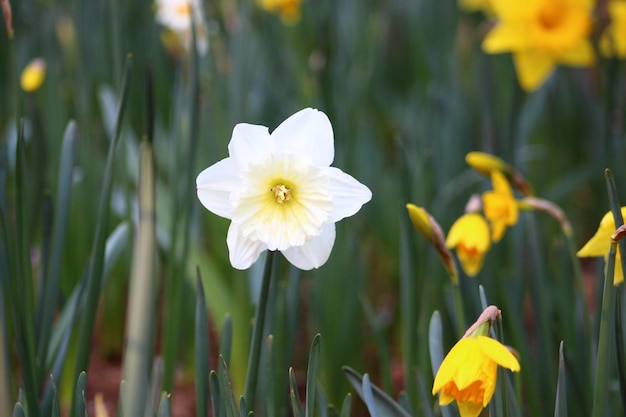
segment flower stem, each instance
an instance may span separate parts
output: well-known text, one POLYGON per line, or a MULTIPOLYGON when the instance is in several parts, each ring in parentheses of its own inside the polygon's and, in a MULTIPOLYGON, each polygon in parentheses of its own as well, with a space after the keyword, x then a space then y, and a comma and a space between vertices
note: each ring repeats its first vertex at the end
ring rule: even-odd
POLYGON ((254 409, 259 367, 259 363, 262 345, 266 312, 272 273, 272 267, 274 259, 276 255, 276 251, 269 251, 266 257, 261 289, 257 306, 250 349, 249 356, 245 390, 245 400, 252 412, 254 409))

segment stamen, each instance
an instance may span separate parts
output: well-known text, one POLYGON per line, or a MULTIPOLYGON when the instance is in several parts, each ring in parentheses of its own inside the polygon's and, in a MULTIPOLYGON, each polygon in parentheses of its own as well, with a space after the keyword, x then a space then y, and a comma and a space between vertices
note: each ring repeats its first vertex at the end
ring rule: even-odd
POLYGON ((271 188, 271 192, 273 193, 276 200, 278 204, 284 204, 285 201, 287 201, 291 200, 291 189, 287 188, 286 186, 282 184, 278 184, 271 188))

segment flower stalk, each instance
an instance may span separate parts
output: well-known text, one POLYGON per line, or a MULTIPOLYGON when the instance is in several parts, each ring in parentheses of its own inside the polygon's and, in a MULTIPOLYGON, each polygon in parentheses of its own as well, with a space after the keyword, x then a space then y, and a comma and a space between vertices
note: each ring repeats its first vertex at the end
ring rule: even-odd
POLYGON ((263 340, 264 327, 267 308, 271 281, 273 263, 276 256, 276 251, 268 251, 265 262, 260 294, 253 325, 253 330, 250 348, 244 396, 250 410, 254 412, 257 387, 260 357, 263 340))

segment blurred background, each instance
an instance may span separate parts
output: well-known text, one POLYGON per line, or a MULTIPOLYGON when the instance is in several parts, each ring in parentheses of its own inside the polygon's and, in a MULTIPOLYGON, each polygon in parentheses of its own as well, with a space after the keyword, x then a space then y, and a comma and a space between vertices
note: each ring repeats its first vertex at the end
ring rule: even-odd
MULTIPOLYGON (((497 155, 523 173, 536 194, 559 205, 572 223, 578 248, 594 233, 609 206, 603 170, 611 168, 622 196, 626 180, 623 127, 624 67, 618 59, 599 58, 591 69, 558 68, 542 87, 530 94, 519 87, 510 54, 488 55, 480 47, 494 20, 482 12, 463 10, 455 0, 304 0, 295 19, 279 15, 250 0, 204 0, 197 34, 198 60, 194 63, 188 46, 156 19, 156 5, 149 1, 89 0, 24 0, 12 2, 14 39, 0 31, 0 130, 5 179, 14 176, 18 118, 24 122, 25 177, 23 210, 35 286, 44 251, 49 204, 54 201, 63 135, 69 120, 75 119, 79 138, 57 301, 60 312, 79 282, 90 257, 107 154, 114 127, 126 55, 132 54, 132 75, 120 141, 115 156, 106 237, 122 225, 129 226, 121 251, 104 278, 95 326, 88 400, 101 391, 112 413, 121 376, 104 372, 119 366, 123 355, 133 229, 136 222, 139 142, 150 124, 145 88, 150 73, 152 89, 158 254, 155 281, 159 296, 156 316, 151 318, 155 331, 155 354, 166 357, 164 386, 175 404, 193 389, 193 334, 196 266, 200 270, 205 290, 211 338, 210 367, 215 368, 224 320, 232 320, 231 376, 236 399, 243 392, 252 318, 260 284, 262 260, 247 272, 230 267, 225 239, 229 222, 203 209, 195 195, 195 175, 225 156, 234 124, 244 122, 274 127, 301 108, 312 107, 325 111, 334 127, 335 165, 371 188, 374 197, 358 214, 337 224, 337 240, 328 263, 318 270, 299 273, 281 258, 272 294, 268 333, 274 334, 274 367, 281 414, 287 412, 287 370, 291 365, 302 382, 313 335, 321 333, 320 383, 328 402, 339 406, 351 388, 341 369, 345 365, 372 376, 373 382, 395 397, 404 390, 415 413, 436 403, 435 398, 419 396, 421 382, 429 395, 432 382, 427 329, 434 310, 441 312, 445 347, 456 341, 451 283, 433 249, 411 226, 404 204, 411 202, 426 208, 447 232, 473 194, 490 189, 490 181, 465 164, 465 154, 477 150, 497 155), (38 56, 46 62, 45 81, 33 92, 18 88, 18 77, 30 61, 38 56)), ((572 315, 574 286, 567 244, 557 222, 541 213, 523 213, 517 225, 487 255, 483 269, 475 278, 460 276, 467 326, 481 313, 478 286, 483 285, 489 303, 502 308, 505 340, 521 353, 522 372, 517 383, 523 395, 523 415, 552 415, 556 387, 559 342, 563 339, 569 366, 570 415, 586 415, 592 398, 585 381, 590 363, 580 366, 576 331, 581 319, 572 315)), ((595 330, 604 266, 600 260, 584 263, 586 296, 595 330)), ((11 398, 16 398, 19 364, 10 342, 7 356, 12 369, 11 398)), ((68 370, 60 384, 61 397, 69 401, 74 376, 68 370)), ((10 317, 8 291, 3 286, 5 317, 10 317)), ((178 415, 195 415, 194 407, 181 409, 178 415)), ((4 340, 13 340, 9 319, 4 340)), ((355 405, 354 413, 365 414, 363 405, 355 405)), ((3 205, 11 207, 11 198, 3 197, 3 205)), ((2 191, 15 192, 10 184, 2 191)))

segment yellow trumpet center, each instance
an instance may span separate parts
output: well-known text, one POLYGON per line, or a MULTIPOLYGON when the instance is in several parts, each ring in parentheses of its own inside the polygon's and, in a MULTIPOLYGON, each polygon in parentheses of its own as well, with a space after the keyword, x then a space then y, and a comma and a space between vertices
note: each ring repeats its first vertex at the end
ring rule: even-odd
POLYGON ((271 192, 273 193, 277 203, 279 204, 283 204, 287 201, 291 200, 291 189, 286 187, 284 184, 277 184, 271 188, 271 192))

